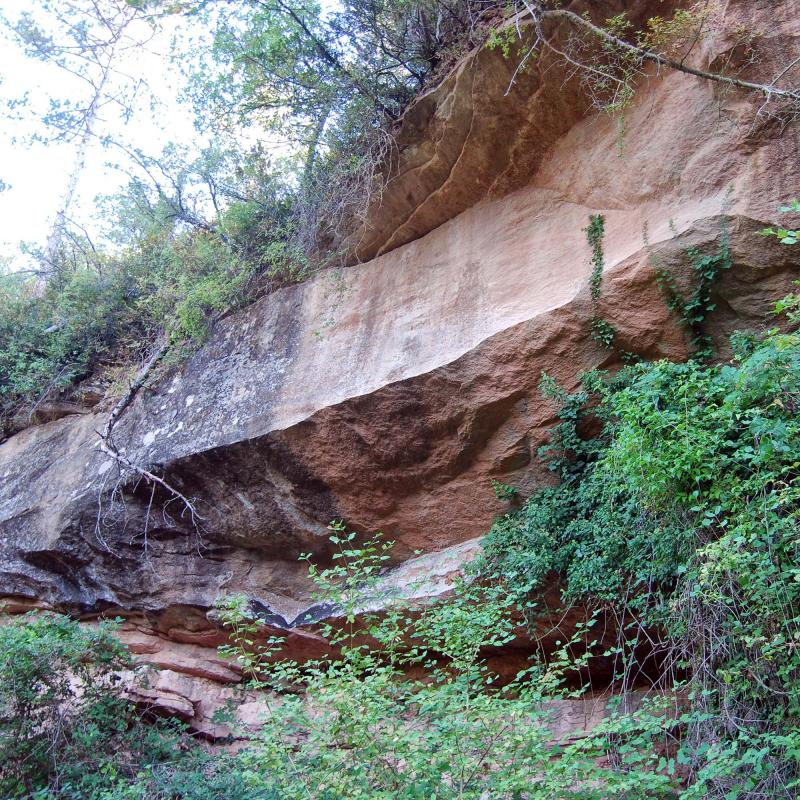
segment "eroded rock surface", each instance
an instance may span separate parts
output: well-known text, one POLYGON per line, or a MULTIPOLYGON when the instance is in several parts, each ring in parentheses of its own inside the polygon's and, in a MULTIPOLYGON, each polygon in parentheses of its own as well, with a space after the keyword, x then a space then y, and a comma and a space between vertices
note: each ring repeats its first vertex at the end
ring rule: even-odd
MULTIPOLYGON (((143 391, 115 428, 114 439, 128 457, 161 473, 186 495, 197 498, 201 518, 194 527, 180 503, 139 480, 119 481, 118 469, 96 448, 104 414, 70 415, 24 431, 0 445, 0 595, 86 614, 122 612, 128 618, 124 634, 138 654, 178 674, 223 682, 237 676, 213 654, 221 634, 207 612, 222 593, 245 593, 274 628, 287 631, 296 654, 313 654, 326 646, 301 617, 315 607, 301 552, 312 552, 323 564, 330 555, 328 522, 337 517, 365 534, 379 529, 396 542, 396 562, 417 551, 462 556, 505 507, 490 490, 492 477, 526 490, 547 478, 534 457, 553 423, 554 410, 536 389, 543 370, 571 389, 584 369, 615 366, 618 356, 591 340, 588 249, 583 231, 592 212, 605 214, 607 231, 601 311, 619 331, 619 346, 647 357, 681 359, 687 355, 684 333, 668 312, 656 282, 655 268, 669 267, 686 287, 691 279, 686 247, 714 249, 727 230, 735 266, 718 284, 711 330, 720 346, 734 328, 772 325, 768 311, 797 275, 797 254, 755 234, 800 184, 797 130, 756 113, 759 100, 674 73, 647 81, 626 116, 623 140, 615 120, 586 112, 569 88, 555 98, 550 84, 520 98, 511 116, 494 101, 506 78, 497 53, 482 52, 467 62, 411 112, 417 151, 408 143, 400 194, 385 197, 386 215, 365 249, 383 256, 272 294, 221 323, 203 348, 151 390, 143 391), (465 108, 473 118, 467 137, 448 133, 464 127, 465 108), (461 147, 456 161, 440 148, 461 147)), ((729 4, 728 25, 744 22, 765 31, 763 75, 797 49, 798 2, 729 4)), ((720 36, 698 56, 705 65, 724 56, 731 44, 720 36)), ((414 563, 431 577, 431 595, 438 594, 435 560, 414 563)))
MULTIPOLYGON (((445 80, 416 100, 407 110, 393 134, 389 157, 383 168, 387 186, 370 203, 364 224, 348 241, 356 261, 368 260, 418 238, 484 199, 502 197, 525 185, 547 157, 549 149, 592 108, 583 93, 579 76, 555 53, 545 48, 534 57, 527 52, 531 43, 530 22, 522 15, 505 24, 518 34, 505 44, 511 50, 504 56, 504 47, 481 47, 464 59, 445 80), (524 58, 524 69, 517 68, 524 58)), ((679 4, 671 0, 610 1, 599 4, 575 0, 565 5, 578 14, 586 14, 599 24, 623 11, 637 29, 654 13, 665 17, 679 4)), ((562 46, 572 32, 567 24, 547 24, 548 32, 562 46)))

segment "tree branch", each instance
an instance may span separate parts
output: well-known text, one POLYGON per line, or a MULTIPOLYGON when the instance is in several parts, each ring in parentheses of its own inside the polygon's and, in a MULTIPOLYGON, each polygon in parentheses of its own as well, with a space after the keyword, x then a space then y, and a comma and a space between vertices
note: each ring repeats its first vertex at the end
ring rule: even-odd
POLYGON ((800 103, 800 89, 786 89, 770 84, 761 84, 695 68, 637 45, 630 43, 571 11, 561 9, 545 10, 538 4, 532 5, 525 2, 526 11, 522 15, 530 14, 537 23, 547 19, 564 20, 591 33, 596 37, 641 59, 655 64, 721 84, 765 94, 768 98, 777 97, 800 103))
POLYGON ((193 502, 182 493, 165 480, 121 454, 112 439, 113 430, 121 415, 128 408, 155 368, 169 349, 169 339, 165 336, 160 341, 148 360, 139 371, 123 396, 115 405, 110 414, 102 431, 97 432, 100 439, 100 450, 122 467, 138 474, 154 487, 157 484, 167 491, 172 497, 181 501, 188 512, 193 526, 198 528, 198 520, 202 520, 193 502))

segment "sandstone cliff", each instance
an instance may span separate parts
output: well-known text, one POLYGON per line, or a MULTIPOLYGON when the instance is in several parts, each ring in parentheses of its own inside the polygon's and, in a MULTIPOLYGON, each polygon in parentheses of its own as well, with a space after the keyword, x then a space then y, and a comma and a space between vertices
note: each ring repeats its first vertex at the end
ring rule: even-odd
MULTIPOLYGON (((534 457, 553 423, 553 409, 536 390, 543 370, 570 388, 584 369, 615 366, 616 356, 590 338, 589 262, 584 228, 591 213, 605 214, 607 231, 601 311, 618 328, 621 347, 649 358, 686 357, 685 335, 667 310, 655 280, 654 262, 672 269, 684 285, 689 280, 686 247, 713 248, 727 225, 735 267, 719 283, 711 330, 719 344, 734 328, 770 325, 768 311, 797 275, 797 256, 754 233, 774 219, 774 208, 800 186, 797 130, 778 119, 756 115, 760 100, 676 73, 646 79, 620 130, 619 120, 588 112, 578 92, 561 88, 561 75, 526 74, 512 93, 504 95, 510 71, 499 52, 483 50, 468 57, 438 89, 422 97, 407 114, 397 175, 374 210, 358 254, 369 261, 275 293, 221 321, 205 346, 157 385, 139 394, 113 434, 127 456, 162 473, 185 494, 197 498, 202 519, 194 527, 179 505, 141 481, 119 482, 116 466, 97 448, 104 412, 67 417, 23 431, 0 446, 0 591, 17 609, 41 604, 86 614, 119 613, 128 618, 124 634, 135 650, 163 667, 222 682, 238 677, 212 650, 222 638, 208 611, 220 593, 244 592, 274 628, 290 631, 290 644, 298 654, 319 652, 326 644, 303 624, 317 615, 299 553, 328 557, 328 522, 336 517, 362 533, 379 530, 398 542, 395 557, 408 560, 417 548, 431 555, 402 568, 426 576, 432 595, 447 590, 450 577, 505 505, 491 494, 492 477, 527 490, 547 478, 534 457)), ((798 52, 800 5, 729 1, 725 10, 728 27, 744 22, 764 32, 762 74, 798 52)), ((731 43, 722 36, 706 44, 700 59, 705 66, 727 56, 731 43)))

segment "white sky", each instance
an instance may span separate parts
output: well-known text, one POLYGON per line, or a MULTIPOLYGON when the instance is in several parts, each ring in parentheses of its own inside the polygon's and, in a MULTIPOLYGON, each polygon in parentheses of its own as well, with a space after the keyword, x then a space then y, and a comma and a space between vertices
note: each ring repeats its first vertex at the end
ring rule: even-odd
MULTIPOLYGON (((43 243, 66 189, 69 176, 75 162, 76 146, 33 143, 21 139, 34 128, 10 119, 4 104, 0 108, 0 178, 11 187, 0 193, 0 262, 7 257, 14 259, 21 241, 43 243)), ((104 119, 106 128, 149 155, 157 155, 168 141, 184 144, 196 143, 199 137, 192 124, 193 117, 189 108, 180 105, 177 99, 182 80, 179 70, 169 62, 170 43, 177 24, 188 24, 185 19, 172 19, 165 30, 149 43, 146 52, 138 51, 135 58, 121 64, 123 69, 146 80, 160 103, 155 115, 148 106, 141 107, 126 126, 118 119, 104 119)), ((15 43, 0 38, 0 96, 3 101, 30 92, 32 103, 45 103, 47 96, 68 97, 80 90, 80 84, 57 67, 28 58, 15 43)), ((92 224, 94 196, 100 194, 112 193, 126 182, 126 176, 103 165, 115 155, 95 143, 89 153, 78 189, 78 201, 71 215, 83 222, 92 224)), ((0 13, 14 21, 23 10, 34 11, 39 5, 38 0, 0 0, 0 13)))
MULTIPOLYGON (((11 187, 0 193, 0 267, 18 268, 28 260, 20 255, 19 243, 44 244, 67 188, 69 178, 76 161, 76 145, 32 143, 28 135, 37 128, 29 122, 20 123, 9 117, 6 101, 29 93, 32 107, 46 108, 48 97, 69 98, 84 90, 82 83, 55 66, 29 58, 13 40, 4 36, 0 25, 0 179, 11 187)), ((140 149, 147 156, 156 156, 171 142, 199 151, 206 143, 194 127, 192 109, 178 101, 185 82, 179 68, 169 60, 176 34, 183 41, 182 52, 193 53, 210 38, 210 33, 195 19, 174 15, 165 19, 159 34, 148 43, 145 50, 139 49, 117 64, 118 70, 144 79, 159 104, 155 112, 144 102, 128 122, 110 117, 98 121, 98 131, 114 135, 129 147, 140 149)), ((105 167, 106 162, 120 159, 120 151, 106 150, 96 142, 89 153, 79 182, 77 199, 69 216, 84 225, 94 238, 104 228, 95 215, 94 197, 118 191, 128 180, 124 173, 105 167)), ((259 142, 268 145, 277 156, 288 154, 292 147, 256 125, 236 132, 236 138, 243 148, 259 142)), ((0 16, 15 22, 24 11, 46 20, 41 13, 44 0, 0 0, 0 16)), ((319 0, 324 14, 338 9, 338 0, 319 0)), ((132 37, 146 39, 145 33, 134 30, 132 37)), ((58 8, 59 0, 50 0, 58 8)))

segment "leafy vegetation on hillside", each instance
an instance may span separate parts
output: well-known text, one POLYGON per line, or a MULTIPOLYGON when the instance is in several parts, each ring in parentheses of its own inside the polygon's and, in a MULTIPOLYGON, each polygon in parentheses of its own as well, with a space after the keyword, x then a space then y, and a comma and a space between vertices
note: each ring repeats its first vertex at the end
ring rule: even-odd
POLYGON ((160 336, 168 336, 175 352, 202 341, 215 318, 270 289, 302 278, 308 263, 287 239, 286 231, 291 228, 291 198, 266 171, 258 153, 236 158, 237 181, 226 177, 235 156, 212 149, 187 166, 177 153, 156 163, 143 162, 164 181, 156 191, 138 178, 109 202, 114 248, 99 250, 84 236, 73 238, 49 267, 45 278, 15 271, 0 276, 0 418, 9 427, 22 422, 42 402, 59 397, 90 377, 86 390, 102 396, 117 380, 124 379, 160 336), (201 199, 212 193, 221 209, 211 222, 202 217, 201 199))

